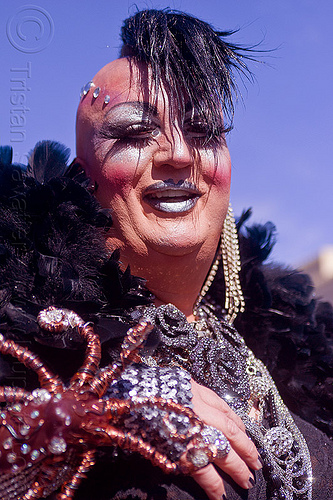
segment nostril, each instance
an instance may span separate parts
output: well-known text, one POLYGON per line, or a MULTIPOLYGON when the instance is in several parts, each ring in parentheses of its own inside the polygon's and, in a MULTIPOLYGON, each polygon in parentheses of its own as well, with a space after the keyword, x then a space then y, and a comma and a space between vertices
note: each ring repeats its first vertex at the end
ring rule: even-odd
POLYGON ((194 160, 194 156, 191 148, 186 142, 182 134, 177 132, 177 134, 173 134, 172 140, 164 135, 164 140, 159 141, 159 145, 158 149, 155 153, 153 160, 155 165, 160 167, 166 165, 171 166, 175 168, 185 168, 193 165, 194 160))

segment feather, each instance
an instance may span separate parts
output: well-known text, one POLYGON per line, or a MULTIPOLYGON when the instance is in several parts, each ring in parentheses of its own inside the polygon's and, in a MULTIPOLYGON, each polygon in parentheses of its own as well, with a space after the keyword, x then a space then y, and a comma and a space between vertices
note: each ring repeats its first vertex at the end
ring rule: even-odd
POLYGON ((11 165, 12 161, 13 152, 11 147, 9 146, 0 146, 0 165, 1 167, 11 165))
POLYGON ((70 150, 61 144, 53 141, 42 141, 37 143, 29 158, 29 165, 27 171, 29 176, 33 177, 37 182, 43 184, 48 182, 53 178, 64 175, 67 168, 67 164, 70 154, 70 150))

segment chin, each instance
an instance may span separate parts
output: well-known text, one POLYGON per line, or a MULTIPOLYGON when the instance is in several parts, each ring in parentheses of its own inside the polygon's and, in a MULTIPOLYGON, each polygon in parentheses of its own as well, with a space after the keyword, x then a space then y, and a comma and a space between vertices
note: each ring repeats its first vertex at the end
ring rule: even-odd
POLYGON ((205 242, 204 238, 196 238, 194 234, 190 234, 184 233, 180 235, 172 236, 170 232, 162 234, 164 235, 157 239, 151 239, 148 241, 146 241, 147 248, 164 255, 171 256, 180 257, 188 255, 194 252, 197 253, 201 249, 205 242))

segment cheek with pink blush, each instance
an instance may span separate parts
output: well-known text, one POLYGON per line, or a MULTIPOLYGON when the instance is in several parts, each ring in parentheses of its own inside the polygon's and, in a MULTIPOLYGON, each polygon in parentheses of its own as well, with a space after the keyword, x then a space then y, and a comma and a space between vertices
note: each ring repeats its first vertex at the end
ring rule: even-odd
MULTIPOLYGON (((135 188, 137 181, 137 172, 136 165, 132 165, 130 161, 124 162, 118 162, 106 163, 102 170, 97 171, 96 179, 98 183, 97 197, 102 203, 109 205, 110 201, 114 195, 118 195, 127 196, 132 189, 135 188)), ((97 164, 98 166, 98 159, 97 164)))
POLYGON ((152 152, 141 149, 130 147, 110 155, 108 159, 104 161, 98 156, 96 157, 94 162, 96 166, 95 171, 99 172, 99 176, 102 182, 107 184, 103 187, 118 193, 123 192, 128 193, 132 188, 136 188, 137 184, 144 173, 145 174, 146 170, 151 162, 152 152), (101 171, 100 165, 104 165, 101 171))
POLYGON ((219 159, 218 163, 214 161, 207 162, 203 172, 206 182, 209 183, 216 188, 225 191, 229 191, 231 179, 231 163, 230 159, 229 154, 225 157, 219 159))

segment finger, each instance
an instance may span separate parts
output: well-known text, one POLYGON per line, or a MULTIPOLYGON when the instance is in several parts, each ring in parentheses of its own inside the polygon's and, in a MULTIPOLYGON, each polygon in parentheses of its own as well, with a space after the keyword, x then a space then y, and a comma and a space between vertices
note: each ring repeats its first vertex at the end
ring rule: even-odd
POLYGON ((221 459, 216 459, 214 463, 221 469, 226 473, 240 486, 245 489, 249 489, 252 488, 255 482, 253 475, 245 463, 236 452, 231 448, 229 452, 225 457, 221 459))
POLYGON ((248 438, 247 434, 240 429, 233 419, 227 417, 217 409, 200 402, 200 404, 194 406, 195 413, 204 421, 206 425, 209 425, 223 432, 223 433, 229 441, 231 446, 246 463, 251 468, 258 471, 262 466, 258 458, 258 452, 253 442, 248 438))
POLYGON ((247 465, 254 470, 258 470, 262 468, 261 460, 259 460, 259 455, 256 447, 250 438, 243 432, 238 427, 233 420, 226 418, 225 422, 220 426, 223 427, 222 431, 229 441, 232 448, 247 465))
POLYGON ((193 401, 194 411, 196 411, 195 408, 197 406, 202 402, 210 407, 212 407, 222 412, 226 416, 235 422, 242 431, 245 432, 245 426, 240 417, 230 408, 228 404, 213 391, 211 389, 204 387, 200 385, 192 379, 191 381, 192 387, 193 401))
POLYGON ((227 404, 212 391, 199 385, 193 381, 192 387, 194 392, 193 403, 193 408, 195 412, 206 424, 214 427, 222 431, 230 442, 231 446, 247 464, 251 468, 258 471, 262 466, 258 456, 258 452, 254 444, 249 438, 245 432, 245 427, 243 423, 237 415, 229 408, 227 404), (242 426, 239 425, 239 421, 241 421, 242 426))
POLYGON ((226 498, 224 485, 222 479, 212 464, 210 464, 203 468, 198 470, 192 474, 193 478, 197 483, 206 493, 210 500, 221 500, 226 498))

